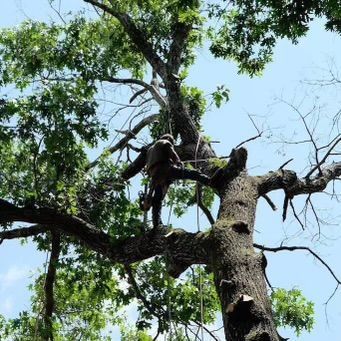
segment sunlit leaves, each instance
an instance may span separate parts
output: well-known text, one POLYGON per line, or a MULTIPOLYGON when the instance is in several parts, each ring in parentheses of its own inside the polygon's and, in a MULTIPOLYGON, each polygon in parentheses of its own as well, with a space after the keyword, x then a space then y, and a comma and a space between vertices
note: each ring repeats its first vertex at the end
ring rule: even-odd
POLYGON ((203 33, 202 28, 204 18, 201 12, 201 1, 197 0, 167 0, 163 1, 155 0, 131 0, 129 1, 109 1, 110 5, 116 10, 122 12, 127 13, 137 22, 138 26, 143 32, 146 37, 153 45, 155 49, 164 59, 168 59, 168 51, 172 41, 172 33, 175 26, 179 23, 184 23, 196 29, 190 32, 188 39, 189 44, 184 47, 182 55, 183 64, 187 66, 193 63, 193 58, 194 48, 200 44, 203 33))
MULTIPOLYGON (((190 269, 182 279, 176 281, 169 276, 166 271, 167 260, 165 261, 158 257, 153 260, 140 265, 135 271, 137 283, 142 294, 149 303, 149 308, 139 302, 139 319, 137 323, 137 327, 142 330, 150 325, 152 319, 159 315, 158 322, 160 332, 169 330, 169 309, 171 310, 172 320, 173 323, 186 326, 192 323, 200 323, 201 319, 201 298, 204 302, 204 323, 209 324, 214 322, 216 314, 219 309, 219 301, 215 291, 213 280, 213 275, 208 273, 202 268, 197 267, 190 269)), ((131 294, 134 295, 134 290, 131 286, 131 294)))
POLYGON ((139 330, 135 328, 129 328, 129 327, 125 325, 124 328, 122 325, 121 332, 121 341, 129 341, 133 340, 138 341, 153 341, 153 339, 147 332, 143 330, 139 330))
POLYGON ((114 240, 119 240, 125 237, 135 235, 141 233, 141 212, 137 202, 130 200, 125 185, 120 177, 123 165, 115 165, 109 155, 104 155, 98 164, 96 173, 88 176, 84 189, 79 195, 81 199, 81 205, 83 212, 92 223, 98 228, 112 235, 114 240))
POLYGON ((228 89, 223 85, 219 85, 221 86, 217 86, 217 90, 212 93, 213 101, 217 108, 220 108, 222 104, 227 102, 229 99, 230 94, 229 93, 229 89, 228 89))
MULTIPOLYGON (((91 252, 87 251, 82 258, 74 257, 63 257, 58 266, 58 274, 55 287, 55 313, 56 319, 53 324, 55 339, 61 341, 81 339, 97 341, 98 340, 110 340, 109 336, 103 336, 103 329, 121 321, 121 317, 119 311, 122 306, 121 290, 114 271, 108 262, 103 261, 91 252)), ((0 334, 2 340, 32 340, 39 336, 47 335, 42 322, 42 315, 44 304, 44 295, 43 291, 45 279, 45 274, 41 274, 31 288, 34 293, 32 300, 32 312, 22 312, 17 318, 8 320, 0 319, 0 334)))
POLYGON ((296 336, 299 336, 304 329, 310 332, 313 328, 314 322, 314 303, 308 300, 302 295, 301 291, 297 289, 293 289, 288 291, 282 288, 276 290, 272 292, 271 297, 273 307, 274 311, 275 319, 277 326, 289 326, 295 329, 296 336))
POLYGON ((209 18, 218 18, 220 24, 217 30, 215 25, 209 31, 209 35, 212 40, 211 51, 215 56, 233 60, 237 62, 240 72, 245 72, 252 76, 260 73, 268 62, 271 61, 274 47, 277 40, 283 38, 289 38, 292 42, 297 43, 299 38, 305 35, 308 31, 310 22, 316 17, 326 16, 327 20, 325 28, 339 32, 341 31, 340 17, 341 18, 339 1, 269 1, 265 0, 259 1, 236 0, 223 3, 218 2, 209 6, 209 18))
POLYGON ((123 29, 114 19, 108 18, 97 21, 89 21, 82 17, 76 17, 65 26, 28 21, 21 24, 18 28, 2 30, 0 40, 0 50, 3 62, 2 78, 4 84, 15 83, 17 87, 24 89, 33 80, 42 80, 46 85, 54 81, 71 81, 76 77, 80 77, 87 81, 93 82, 97 79, 115 75, 120 69, 128 69, 135 75, 141 74, 141 67, 143 67, 143 59, 132 45, 123 29))
POLYGON ((200 125, 201 119, 205 111, 206 107, 206 98, 205 100, 204 95, 203 91, 196 87, 189 87, 184 85, 181 89, 183 98, 189 109, 189 112, 197 126, 200 130, 200 125))
MULTIPOLYGON (((184 215, 189 207, 196 205, 198 205, 198 189, 196 185, 197 184, 181 182, 177 185, 175 185, 170 188, 167 194, 166 205, 169 206, 172 211, 170 214, 174 214, 176 217, 180 217, 184 215)), ((201 190, 201 196, 203 204, 210 210, 214 200, 214 193, 212 189, 204 186, 201 190)))

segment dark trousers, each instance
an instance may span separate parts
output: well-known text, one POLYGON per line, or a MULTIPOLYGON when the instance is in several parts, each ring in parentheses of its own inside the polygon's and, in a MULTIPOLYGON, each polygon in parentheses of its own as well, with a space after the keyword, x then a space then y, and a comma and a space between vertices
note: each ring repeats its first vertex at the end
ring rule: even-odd
POLYGON ((160 183, 152 180, 151 186, 153 186, 154 194, 152 198, 152 219, 154 228, 162 224, 161 215, 162 202, 167 192, 169 186, 173 181, 181 179, 185 179, 197 181, 208 186, 210 178, 196 170, 191 170, 181 167, 174 165, 167 164, 167 168, 165 165, 161 165, 159 169, 155 171, 155 178, 160 178, 160 175, 162 175, 166 178, 160 183))

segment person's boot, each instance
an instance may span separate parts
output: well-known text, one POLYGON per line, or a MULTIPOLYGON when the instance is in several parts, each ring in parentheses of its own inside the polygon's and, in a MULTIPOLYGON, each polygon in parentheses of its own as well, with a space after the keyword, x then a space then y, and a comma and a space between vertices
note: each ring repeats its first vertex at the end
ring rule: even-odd
POLYGON ((143 210, 146 212, 148 212, 152 205, 152 200, 151 198, 147 196, 144 201, 143 204, 143 210))
POLYGON ((152 201, 150 197, 145 195, 145 193, 141 191, 138 193, 139 197, 139 206, 142 211, 146 212, 150 209, 152 205, 152 201))

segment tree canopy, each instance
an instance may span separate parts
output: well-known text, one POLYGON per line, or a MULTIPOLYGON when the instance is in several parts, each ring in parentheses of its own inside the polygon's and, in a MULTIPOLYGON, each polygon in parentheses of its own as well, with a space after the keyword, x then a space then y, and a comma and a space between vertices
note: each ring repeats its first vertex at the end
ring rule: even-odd
MULTIPOLYGON (((326 29, 341 33, 341 9, 339 1, 273 1, 125 0, 84 0, 77 13, 60 14, 60 21, 39 22, 28 20, 16 27, 2 29, 0 36, 0 83, 2 90, 0 105, 0 240, 31 237, 37 249, 50 252, 48 264, 32 285, 32 307, 14 319, 0 318, 0 335, 3 340, 109 340, 112 325, 120 325, 122 340, 152 340, 166 333, 174 340, 196 339, 196 329, 201 329, 212 339, 218 338, 205 326, 216 320, 217 314, 222 310, 226 338, 230 340, 281 340, 275 328, 284 325, 294 327, 298 336, 303 329, 312 330, 314 305, 297 289, 272 291, 270 304, 264 277, 266 262, 264 251, 278 251, 253 243, 255 211, 258 198, 263 197, 273 206, 267 194, 274 190, 284 190, 283 219, 295 196, 321 192, 341 175, 341 164, 338 160, 341 137, 338 131, 325 146, 317 146, 308 126, 307 130, 316 155, 302 179, 285 165, 266 174, 252 177, 247 174, 247 151, 242 145, 233 149, 227 158, 215 153, 211 137, 205 135, 202 119, 209 105, 206 94, 199 88, 189 86, 186 82, 199 47, 206 46, 214 57, 236 62, 240 73, 258 77, 272 59, 277 40, 287 38, 294 44, 308 32, 310 21, 324 17, 326 29), (148 146, 163 133, 172 133, 176 139, 176 150, 185 164, 219 180, 209 187, 190 182, 171 187, 165 202, 177 217, 182 217, 191 206, 199 206, 213 227, 203 232, 192 233, 166 225, 155 232, 138 206, 137 192, 147 186, 149 180, 143 170, 148 146), (136 302, 139 315, 134 328, 128 328, 119 309, 136 302), (128 114, 122 128, 114 122, 123 110, 128 114), (218 219, 210 211, 215 200, 220 202, 218 219), (141 131, 149 136, 143 145, 139 144, 141 131), (153 336, 150 329, 154 324, 157 329, 153 336), (23 228, 18 222, 27 223, 23 228)), ((211 95, 218 108, 231 97, 226 86, 219 86, 211 95)), ((332 269, 315 253, 306 248, 326 267, 340 284, 332 269)), ((53 9, 57 1, 50 1, 53 9)))

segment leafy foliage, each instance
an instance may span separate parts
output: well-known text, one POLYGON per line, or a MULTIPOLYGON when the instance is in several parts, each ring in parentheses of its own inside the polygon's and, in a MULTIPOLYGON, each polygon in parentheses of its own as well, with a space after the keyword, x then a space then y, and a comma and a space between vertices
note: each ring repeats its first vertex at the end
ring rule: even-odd
POLYGON ((314 303, 308 300, 303 296, 301 291, 297 289, 292 289, 288 291, 282 288, 272 291, 271 298, 275 315, 275 321, 277 326, 289 326, 295 329, 296 335, 299 336, 304 329, 310 332, 312 330, 314 323, 314 303))
POLYGON ((223 102, 227 102, 229 99, 229 90, 223 85, 221 85, 217 87, 217 90, 212 93, 213 100, 217 108, 220 108, 223 102))
MULTIPOLYGON (((213 275, 207 273, 204 269, 197 267, 186 273, 180 281, 172 279, 166 272, 167 260, 157 256, 154 260, 139 265, 134 271, 137 284, 141 294, 148 303, 148 305, 138 305, 139 317, 136 326, 140 330, 151 327, 151 323, 153 319, 157 318, 158 324, 158 329, 161 333, 169 330, 169 308, 171 311, 172 323, 186 326, 192 323, 197 323, 201 321, 200 300, 201 294, 205 303, 204 322, 207 324, 213 323, 217 312, 220 308, 213 282, 213 275)), ((127 295, 135 296, 134 288, 131 286, 127 295)))
POLYGON ((190 114, 193 120, 196 124, 198 129, 200 129, 200 122, 206 108, 206 100, 205 100, 203 91, 199 89, 196 87, 192 87, 182 86, 181 91, 182 89, 182 95, 187 106, 188 106, 190 114))
MULTIPOLYGON (((180 185, 172 186, 169 190, 167 194, 167 198, 166 205, 173 209, 173 211, 176 217, 180 217, 184 215, 189 207, 196 205, 198 203, 197 194, 197 187, 195 184, 187 183, 180 183, 180 185)), ((204 187, 202 190, 202 200, 204 205, 209 209, 212 207, 214 200, 214 193, 212 189, 208 187, 204 187)))
POLYGON ((122 328, 121 339, 123 341, 128 341, 132 340, 141 341, 152 341, 153 339, 151 336, 146 333, 148 332, 138 330, 133 328, 122 328))
MULTIPOLYGON (((120 291, 117 280, 112 275, 112 270, 109 264, 102 263, 95 258, 97 262, 92 262, 93 268, 88 268, 83 258, 81 262, 67 259, 60 263, 56 285, 56 306, 55 313, 57 318, 53 324, 53 329, 56 336, 56 340, 73 340, 81 338, 88 340, 110 340, 110 337, 102 337, 101 335, 106 326, 120 323, 120 318, 118 311, 122 303, 120 299, 120 291), (77 268, 77 263, 83 265, 77 268), (87 304, 91 301, 91 305, 87 304)), ((33 340, 39 335, 46 335, 46 331, 42 322, 42 317, 44 294, 42 290, 44 285, 45 277, 43 273, 36 281, 35 285, 32 288, 35 294, 32 298, 32 312, 24 311, 17 318, 6 321, 3 319, 0 330, 1 340, 33 340)))
MULTIPOLYGON (((109 84, 113 77, 124 75, 142 80, 149 76, 150 71, 146 59, 129 38, 119 21, 108 15, 101 16, 96 20, 82 13, 68 16, 65 24, 26 21, 16 28, 2 29, 0 36, 0 84, 2 93, 0 101, 0 197, 23 207, 52 207, 84 218, 112 237, 113 245, 124 238, 141 234, 141 212, 129 193, 129 184, 122 182, 119 175, 126 164, 112 162, 110 154, 104 154, 95 169, 89 170, 88 154, 108 139, 111 132, 101 109, 100 95, 103 84, 109 84)), ((326 17, 326 28, 341 33, 341 12, 339 1, 279 1, 269 0, 251 1, 243 0, 207 2, 196 0, 121 0, 104 2, 131 16, 160 57, 167 63, 172 58, 169 54, 175 27, 190 29, 181 54, 181 65, 178 76, 181 87, 181 96, 197 128, 201 130, 201 120, 207 105, 204 92, 185 83, 191 65, 196 61, 196 49, 208 41, 213 56, 235 61, 241 71, 253 76, 260 74, 271 58, 277 39, 287 38, 295 43, 308 32, 310 22, 315 17, 326 17)), ((139 317, 135 329, 126 328, 119 312, 123 308, 136 301, 137 293, 125 269, 121 266, 113 267, 111 263, 88 250, 74 239, 65 237, 62 246, 62 256, 57 265, 56 306, 54 324, 55 340, 106 340, 102 333, 105 328, 115 323, 122 326, 122 339, 150 341, 147 330, 156 317, 161 332, 169 330, 167 310, 171 301, 172 320, 177 326, 200 322, 200 278, 205 307, 204 323, 213 323, 219 307, 211 275, 197 267, 176 282, 166 275, 167 260, 160 258, 134 265, 132 272, 139 289, 146 301, 137 300, 139 317)), ((0 335, 3 340, 33 340, 37 333, 45 336, 41 316, 45 273, 41 274, 32 286, 32 307, 14 319, 7 320, 0 316, 0 335)), ((279 288, 272 296, 277 324, 293 326, 298 336, 302 329, 311 330, 313 325, 313 304, 305 299, 298 290, 287 291, 279 288)), ((191 184, 174 186, 168 193, 167 205, 172 206, 176 215, 181 217, 190 206, 196 204, 196 188, 191 184)), ((176 129, 166 110, 161 109, 159 121, 150 128, 151 137, 155 138, 171 129, 177 134, 176 129)), ((229 90, 221 86, 212 94, 215 105, 219 107, 229 99, 229 90)), ((49 235, 34 237, 38 249, 48 251, 50 247, 49 235)), ((203 203, 210 209, 215 193, 204 188, 203 203)), ((223 167, 227 163, 219 159, 211 159, 213 165, 223 167)))
POLYGON ((272 53, 278 38, 289 38, 293 43, 297 43, 299 38, 305 35, 309 29, 309 23, 316 17, 320 17, 324 16, 327 18, 326 29, 332 30, 341 33, 341 12, 338 0, 330 1, 271 1, 263 0, 259 1, 237 0, 232 1, 225 1, 209 5, 209 18, 221 18, 221 25, 217 31, 212 27, 209 31, 209 36, 212 40, 211 51, 215 56, 237 61, 240 71, 253 75, 259 74, 264 68, 267 63, 271 61, 272 53))

